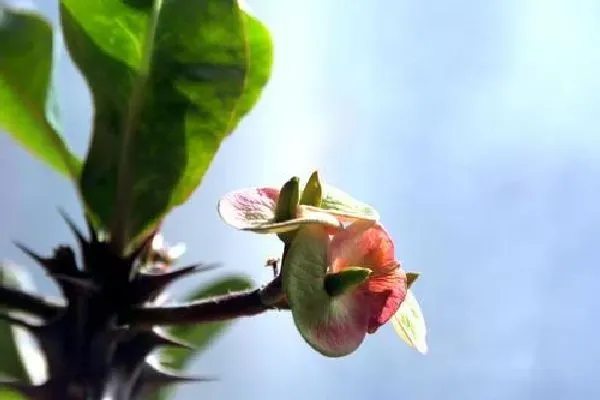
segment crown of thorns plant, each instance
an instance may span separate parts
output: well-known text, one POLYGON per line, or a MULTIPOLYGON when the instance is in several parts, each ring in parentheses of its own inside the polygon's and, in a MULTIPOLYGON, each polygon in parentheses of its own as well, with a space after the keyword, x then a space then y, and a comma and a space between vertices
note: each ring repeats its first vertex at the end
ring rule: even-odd
POLYGON ((0 395, 45 400, 91 400, 166 399, 173 383, 212 380, 209 376, 187 376, 182 373, 192 356, 203 350, 236 318, 254 316, 270 310, 290 312, 300 335, 312 349, 328 357, 343 357, 357 350, 366 337, 389 323, 406 343, 422 353, 427 353, 425 322, 411 287, 419 274, 405 271, 395 255, 394 244, 374 208, 323 182, 315 171, 302 186, 295 176, 280 186, 239 189, 226 194, 218 203, 218 212, 224 222, 238 230, 279 237, 282 247, 281 255, 266 262, 274 271, 274 279, 257 288, 245 275, 223 275, 182 296, 167 291, 176 280, 214 270, 216 266, 202 263, 176 267, 186 245, 168 246, 159 229, 174 208, 185 203, 201 182, 221 144, 256 105, 269 80, 273 61, 273 46, 268 29, 239 1, 131 0, 59 0, 60 20, 56 28, 32 9, 0 4, 0 129, 40 161, 72 182, 81 202, 87 230, 86 234, 62 211, 63 217, 76 238, 77 246, 58 245, 50 255, 40 255, 22 242, 16 243, 60 288, 60 299, 52 299, 32 291, 20 268, 5 262, 0 269, 0 395), (59 48, 53 39, 59 28, 71 60, 84 78, 91 95, 93 109, 90 144, 84 159, 74 155, 62 138, 54 75, 59 48))

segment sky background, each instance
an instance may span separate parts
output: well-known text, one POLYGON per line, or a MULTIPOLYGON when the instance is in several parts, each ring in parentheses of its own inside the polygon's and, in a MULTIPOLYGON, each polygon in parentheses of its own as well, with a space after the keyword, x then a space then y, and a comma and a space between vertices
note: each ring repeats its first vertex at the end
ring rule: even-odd
MULTIPOLYGON (((236 231, 219 221, 215 206, 220 196, 233 189, 257 185, 279 186, 293 174, 305 177, 317 168, 326 181, 377 207, 396 244, 397 256, 407 269, 423 273, 415 287, 429 327, 430 354, 423 356, 407 347, 387 325, 348 358, 325 359, 305 344, 287 313, 271 313, 238 322, 190 367, 190 372, 220 376, 220 382, 180 387, 175 399, 366 399, 547 400, 600 398, 597 365, 600 353, 597 329, 600 246, 600 143, 598 109, 600 102, 600 3, 595 0, 524 0, 486 1, 468 0, 330 1, 247 0, 256 15, 268 25, 274 37, 275 61, 272 78, 259 104, 221 148, 201 186, 187 204, 173 211, 164 228, 168 242, 187 242, 188 250, 181 262, 221 262, 225 266, 210 278, 225 273, 247 273, 259 284, 268 281, 271 272, 263 267, 265 259, 281 252, 277 239, 236 231)), ((48 253, 57 243, 74 243, 56 208, 63 207, 81 223, 81 211, 72 186, 34 160, 4 135, 0 137, 0 179, 4 188, 0 201, 0 255, 22 265, 32 264, 11 245, 13 239, 25 241, 37 251, 48 253)), ((89 137, 90 99, 84 84, 63 50, 58 70, 66 138, 78 155, 84 155, 89 137)), ((38 0, 36 5, 56 23, 56 1, 38 0)), ((35 270, 35 283, 43 292, 56 293, 48 280, 35 270)), ((200 283, 193 277, 177 287, 183 291, 200 283)))

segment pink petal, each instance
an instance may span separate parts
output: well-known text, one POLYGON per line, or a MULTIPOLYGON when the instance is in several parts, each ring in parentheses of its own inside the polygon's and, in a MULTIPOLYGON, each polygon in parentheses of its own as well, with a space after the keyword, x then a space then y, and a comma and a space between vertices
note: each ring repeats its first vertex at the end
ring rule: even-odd
POLYGON ((333 272, 341 270, 350 266, 358 266, 370 268, 375 272, 386 272, 396 264, 394 252, 394 246, 390 237, 381 225, 368 221, 357 221, 335 235, 331 243, 329 251, 329 257, 333 272))
POLYGON ((407 290, 405 273, 399 269, 391 273, 388 273, 370 278, 364 287, 366 293, 368 293, 368 301, 370 305, 370 316, 368 332, 373 333, 381 326, 387 323, 396 312, 405 298, 407 290))
POLYGON ((329 253, 333 271, 338 271, 351 266, 370 267, 374 272, 367 282, 360 287, 366 295, 365 300, 369 305, 370 315, 368 332, 373 333, 393 316, 406 296, 406 278, 395 259, 393 241, 381 225, 360 221, 352 224, 347 229, 336 234, 331 243, 329 253))
POLYGON ((218 211, 222 219, 228 224, 237 229, 251 229, 257 226, 267 223, 272 222, 279 195, 279 190, 274 188, 249 188, 234 191, 227 194, 219 201, 218 207, 218 211))

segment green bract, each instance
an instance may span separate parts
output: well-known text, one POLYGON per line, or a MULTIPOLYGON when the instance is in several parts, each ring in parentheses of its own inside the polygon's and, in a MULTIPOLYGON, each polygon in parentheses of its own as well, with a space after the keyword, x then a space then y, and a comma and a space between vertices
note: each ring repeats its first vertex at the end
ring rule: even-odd
POLYGON ((367 331, 360 328, 366 326, 369 318, 368 308, 364 307, 357 300, 353 291, 344 291, 336 296, 331 296, 324 287, 327 275, 329 237, 323 226, 317 225, 308 225, 299 230, 292 243, 282 269, 282 282, 292 313, 295 325, 302 336, 311 347, 322 354, 331 357, 340 357, 352 353, 363 342, 367 331))
POLYGON ((408 290, 405 298, 397 312, 392 318, 392 325, 399 336, 410 346, 414 348, 422 354, 426 354, 428 350, 426 339, 426 327, 423 315, 420 307, 412 291, 408 290))
POLYGON ((303 205, 311 206, 320 207, 322 202, 322 187, 317 170, 311 174, 311 175, 302 192, 302 195, 299 202, 303 205))

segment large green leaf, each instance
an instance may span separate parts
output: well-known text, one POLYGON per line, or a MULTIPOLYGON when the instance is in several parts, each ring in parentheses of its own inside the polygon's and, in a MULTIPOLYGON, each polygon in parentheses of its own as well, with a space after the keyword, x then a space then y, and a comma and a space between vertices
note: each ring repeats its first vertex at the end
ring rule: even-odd
MULTIPOLYGON (((194 346, 194 351, 176 348, 167 348, 161 351, 161 361, 167 366, 176 370, 183 370, 192 358, 199 355, 202 351, 206 350, 213 341, 222 334, 232 321, 221 321, 218 322, 172 328, 169 332, 177 337, 194 346)), ((186 297, 185 301, 192 301, 226 294, 230 292, 245 290, 249 289, 253 286, 252 281, 245 277, 241 276, 229 276, 222 277, 208 285, 199 288, 186 297)), ((166 389, 155 395, 154 399, 166 399, 170 389, 166 389)))
POLYGON ((103 227, 110 228, 114 236, 120 236, 119 242, 130 241, 150 229, 172 208, 185 202, 200 183, 221 143, 256 102, 270 74, 272 51, 270 36, 260 23, 240 10, 236 0, 171 0, 167 1, 135 0, 61 0, 61 21, 68 49, 74 61, 85 77, 92 92, 95 110, 92 143, 82 172, 81 189, 88 208, 103 227))
POLYGON ((258 101, 262 92, 262 88, 266 86, 271 75, 273 59, 273 52, 272 39, 267 27, 256 18, 245 11, 242 11, 242 19, 245 30, 247 44, 248 68, 244 91, 237 106, 234 121, 237 124, 245 115, 251 111, 258 101))
POLYGON ((70 152, 57 131, 57 108, 51 86, 52 59, 53 53, 53 35, 51 26, 44 18, 30 11, 0 5, 0 131, 6 131, 16 141, 36 157, 44 162, 60 173, 74 179, 78 176, 79 162, 70 152))

